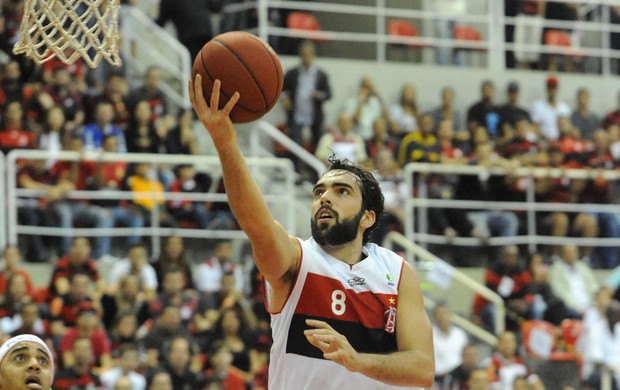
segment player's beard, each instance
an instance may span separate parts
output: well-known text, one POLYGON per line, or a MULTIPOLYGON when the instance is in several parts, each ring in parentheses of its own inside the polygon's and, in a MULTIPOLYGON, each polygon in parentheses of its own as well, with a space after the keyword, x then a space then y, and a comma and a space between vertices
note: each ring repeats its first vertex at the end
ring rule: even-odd
POLYGON ((335 222, 334 224, 322 227, 317 223, 318 216, 313 217, 311 220, 311 228, 312 236, 317 243, 322 246, 337 246, 345 244, 352 241, 357 237, 360 221, 364 214, 364 210, 360 208, 360 212, 352 218, 340 220, 339 214, 332 209, 335 222))

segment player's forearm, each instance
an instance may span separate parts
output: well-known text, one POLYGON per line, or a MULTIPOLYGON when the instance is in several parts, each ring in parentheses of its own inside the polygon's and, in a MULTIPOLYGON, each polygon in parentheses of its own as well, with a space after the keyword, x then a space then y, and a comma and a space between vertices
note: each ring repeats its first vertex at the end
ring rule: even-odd
POLYGON ((273 233, 274 227, 273 217, 263 196, 247 165, 239 148, 235 145, 229 145, 226 147, 218 147, 218 151, 222 165, 224 181, 230 207, 240 226, 253 241, 262 237, 266 238, 270 232, 273 233))
POLYGON ((352 370, 374 379, 387 384, 399 386, 405 386, 428 387, 432 386, 434 379, 434 362, 431 355, 423 353, 419 351, 401 351, 385 355, 375 354, 359 354, 356 362, 356 366, 352 370))

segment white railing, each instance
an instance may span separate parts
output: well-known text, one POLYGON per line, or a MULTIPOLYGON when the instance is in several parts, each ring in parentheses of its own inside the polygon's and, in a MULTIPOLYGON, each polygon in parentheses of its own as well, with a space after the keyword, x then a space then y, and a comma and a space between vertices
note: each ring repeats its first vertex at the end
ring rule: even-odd
POLYGON ((405 166, 403 173, 408 188, 412 189, 417 185, 417 195, 405 200, 405 235, 410 239, 423 245, 428 243, 439 244, 452 244, 468 246, 479 246, 481 241, 477 238, 467 237, 457 237, 449 239, 442 235, 429 233, 428 208, 524 211, 526 215, 526 235, 505 237, 490 237, 487 242, 488 245, 496 246, 512 244, 527 244, 533 252, 538 245, 558 245, 571 243, 581 246, 614 246, 618 244, 618 238, 589 238, 544 236, 537 233, 536 211, 609 212, 620 216, 620 205, 612 204, 545 203, 536 201, 533 180, 537 177, 565 177, 571 179, 592 179, 600 177, 610 180, 620 180, 620 173, 613 170, 585 169, 533 168, 526 167, 509 170, 498 167, 491 168, 467 165, 411 163, 405 166), (461 174, 480 174, 482 173, 492 175, 509 175, 527 179, 524 202, 480 201, 453 199, 448 200, 429 198, 427 181, 422 179, 414 183, 414 174, 421 176, 432 174, 456 175, 461 174))
MULTIPOLYGON (((86 159, 103 163, 121 161, 130 163, 145 162, 157 167, 163 164, 194 164, 198 171, 207 172, 216 180, 221 176, 221 168, 219 160, 216 156, 199 156, 177 155, 99 153, 89 153, 82 155, 77 152, 64 151, 52 154, 41 150, 13 150, 8 154, 6 164, 6 197, 7 221, 8 227, 6 236, 9 243, 16 243, 18 234, 38 234, 50 236, 80 235, 93 236, 116 236, 137 235, 150 236, 154 251, 158 250, 161 237, 173 234, 185 237, 223 239, 244 239, 248 237, 241 230, 215 230, 180 228, 168 228, 160 227, 157 206, 152 209, 150 217, 151 226, 139 229, 131 228, 73 228, 67 229, 19 225, 17 214, 17 202, 20 197, 44 196, 44 191, 19 189, 16 182, 18 159, 36 160, 53 158, 57 160, 76 161, 86 159)), ((254 172, 277 169, 283 173, 284 186, 282 192, 265 193, 265 198, 277 218, 291 235, 295 235, 297 223, 296 213, 286 213, 286 206, 294 203, 294 172, 291 162, 285 159, 263 158, 250 158, 245 159, 254 172)), ((135 193, 128 191, 109 191, 72 191, 68 194, 67 199, 135 199, 135 193)), ((164 192, 162 195, 165 201, 183 199, 194 201, 227 202, 227 194, 213 193, 182 193, 164 192)), ((255 174, 260 187, 267 188, 260 180, 260 175, 255 174)), ((268 178, 269 173, 261 175, 268 178)), ((148 191, 140 194, 147 195, 148 191)))
MULTIPOLYGON (((495 0, 468 2, 468 12, 461 15, 445 15, 435 11, 432 0, 423 1, 422 9, 389 7, 387 0, 376 0, 374 5, 363 5, 308 1, 264 0, 248 1, 224 7, 224 13, 242 12, 256 7, 258 16, 258 27, 249 30, 267 40, 271 37, 288 37, 313 39, 333 42, 333 50, 321 50, 322 57, 354 57, 360 53, 347 53, 335 44, 346 42, 358 42, 370 44, 362 58, 374 58, 381 63, 387 60, 388 46, 397 43, 405 45, 411 44, 429 48, 450 48, 469 49, 488 57, 485 66, 498 70, 505 69, 505 51, 523 47, 513 42, 505 42, 504 26, 515 26, 517 18, 504 16, 504 2, 495 0), (315 15, 321 24, 321 31, 290 30, 285 26, 273 26, 269 19, 269 11, 275 9, 306 12, 315 15), (435 31, 435 21, 449 20, 475 27, 481 34, 481 41, 460 41, 450 38, 439 38, 435 31), (411 20, 418 28, 419 37, 398 37, 388 35, 386 30, 389 20, 394 18, 411 20), (347 16, 358 17, 353 30, 344 20, 351 21, 347 16)), ((610 66, 611 60, 620 59, 620 50, 610 49, 609 33, 620 32, 620 25, 609 24, 609 7, 618 3, 611 0, 582 0, 575 2, 567 0, 555 1, 579 4, 578 21, 542 20, 541 29, 545 27, 577 31, 572 47, 556 47, 539 44, 528 45, 527 50, 535 53, 585 56, 595 59, 599 64, 594 65, 595 71, 608 75, 614 74, 610 66), (592 20, 584 20, 585 12, 590 12, 592 20)), ((424 55, 424 62, 435 62, 432 53, 428 52, 424 55)))
MULTIPOLYGON (((475 280, 425 249, 414 243, 398 232, 391 232, 385 237, 383 245, 393 250, 395 244, 415 254, 418 258, 415 262, 411 257, 406 258, 415 266, 421 279, 428 281, 438 277, 442 279, 442 283, 432 283, 434 288, 442 288, 446 293, 454 281, 475 293, 479 294, 493 304, 496 310, 494 329, 495 335, 483 329, 469 320, 457 314, 453 314, 453 322, 474 336, 490 345, 494 346, 497 340, 496 336, 502 333, 505 327, 505 313, 506 309, 502 297, 481 283, 475 280)), ((434 299, 425 294, 425 306, 434 307, 434 299)))
POLYGON ((187 82, 191 77, 191 61, 188 49, 165 30, 159 26, 147 15, 140 9, 136 7, 123 7, 122 20, 120 27, 122 39, 121 49, 124 63, 127 68, 127 74, 130 79, 140 79, 149 66, 158 66, 162 71, 162 82, 160 88, 169 100, 177 107, 189 108, 189 93, 187 89, 187 82))

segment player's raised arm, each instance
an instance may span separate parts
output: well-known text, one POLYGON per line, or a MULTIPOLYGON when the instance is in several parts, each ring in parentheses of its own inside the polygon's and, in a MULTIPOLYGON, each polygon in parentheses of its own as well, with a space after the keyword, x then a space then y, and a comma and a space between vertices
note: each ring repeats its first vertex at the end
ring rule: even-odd
POLYGON ((195 79, 189 81, 189 90, 191 102, 200 120, 207 129, 213 140, 221 162, 226 191, 231 209, 241 227, 251 239, 255 260, 258 267, 265 277, 275 289, 290 287, 290 273, 294 271, 300 255, 300 249, 296 238, 289 236, 281 225, 274 220, 266 202, 245 161, 237 142, 237 133, 229 115, 239 98, 239 92, 235 93, 221 110, 219 108, 220 90, 221 84, 219 80, 215 80, 209 104, 203 95, 201 75, 197 75, 195 79))

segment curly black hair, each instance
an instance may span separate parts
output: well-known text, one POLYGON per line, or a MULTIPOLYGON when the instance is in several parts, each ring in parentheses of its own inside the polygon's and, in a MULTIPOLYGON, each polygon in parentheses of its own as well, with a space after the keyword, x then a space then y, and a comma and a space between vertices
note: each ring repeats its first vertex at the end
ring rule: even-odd
POLYGON ((375 212, 376 218, 374 224, 367 229, 363 235, 363 244, 365 245, 369 240, 372 233, 375 229, 384 211, 384 196, 377 180, 371 172, 353 163, 347 159, 338 159, 333 155, 328 158, 330 165, 326 172, 337 170, 343 170, 353 173, 356 177, 362 196, 362 209, 375 212))

